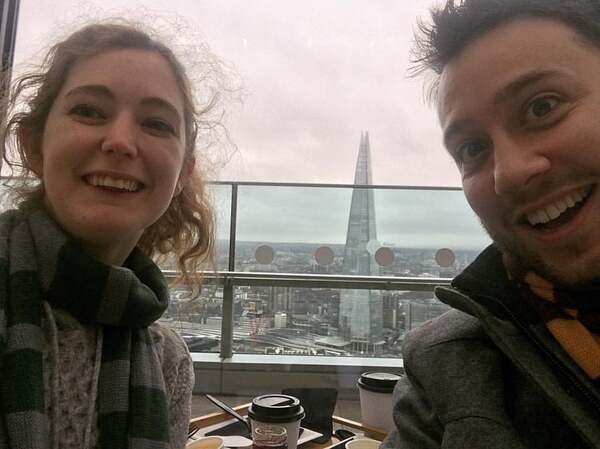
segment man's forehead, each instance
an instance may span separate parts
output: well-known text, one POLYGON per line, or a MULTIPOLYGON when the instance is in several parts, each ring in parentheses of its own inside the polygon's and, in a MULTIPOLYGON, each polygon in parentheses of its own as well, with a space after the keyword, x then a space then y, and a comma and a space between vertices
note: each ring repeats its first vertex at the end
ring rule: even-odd
POLYGON ((435 96, 438 115, 442 124, 450 112, 458 104, 464 106, 470 103, 496 102, 503 97, 508 97, 521 87, 544 78, 562 72, 568 73, 576 65, 571 63, 585 51, 585 58, 597 57, 600 61, 600 51, 570 27, 556 20, 535 18, 522 18, 500 25, 472 41, 454 58, 445 66, 440 76, 435 96))

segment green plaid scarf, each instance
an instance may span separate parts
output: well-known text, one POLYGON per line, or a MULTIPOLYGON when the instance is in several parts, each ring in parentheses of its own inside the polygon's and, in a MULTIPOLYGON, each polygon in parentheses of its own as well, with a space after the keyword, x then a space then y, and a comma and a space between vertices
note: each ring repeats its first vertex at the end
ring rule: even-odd
POLYGON ((103 343, 98 392, 99 447, 103 449, 136 448, 167 448, 169 439, 165 387, 160 364, 147 326, 160 317, 168 303, 167 285, 158 267, 136 248, 122 267, 104 265, 85 253, 49 216, 43 207, 28 202, 19 209, 0 214, 0 448, 22 449, 49 449, 51 444, 49 418, 45 413, 42 353, 42 300, 67 311, 83 323, 95 323, 103 326, 103 343))

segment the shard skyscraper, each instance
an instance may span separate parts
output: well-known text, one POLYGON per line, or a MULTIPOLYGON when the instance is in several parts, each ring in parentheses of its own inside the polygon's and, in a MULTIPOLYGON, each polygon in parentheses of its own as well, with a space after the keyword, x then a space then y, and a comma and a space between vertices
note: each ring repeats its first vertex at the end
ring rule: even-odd
MULTIPOLYGON (((378 275, 378 269, 373 253, 377 248, 376 220, 374 202, 374 193, 372 189, 356 187, 353 190, 347 232, 343 263, 343 274, 362 275, 378 275)), ((375 353, 383 343, 382 329, 383 325, 382 315, 383 305, 380 291, 358 290, 343 289, 340 298, 339 327, 341 336, 352 343, 352 349, 366 353, 375 353)), ((370 146, 368 132, 361 133, 361 138, 355 172, 354 182, 355 186, 372 185, 371 160, 370 146)))

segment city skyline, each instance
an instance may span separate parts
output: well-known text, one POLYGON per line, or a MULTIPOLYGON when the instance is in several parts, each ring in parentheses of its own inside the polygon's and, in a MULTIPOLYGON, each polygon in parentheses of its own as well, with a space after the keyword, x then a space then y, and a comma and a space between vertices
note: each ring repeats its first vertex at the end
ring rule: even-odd
MULTIPOLYGON (((448 308, 434 299, 433 292, 390 291, 355 289, 311 288, 296 286, 238 286, 233 292, 233 352, 274 355, 401 357, 401 342, 406 331, 443 312, 448 308)), ((309 243, 278 243, 236 241, 233 271, 254 272, 339 274, 355 276, 453 277, 472 261, 477 252, 452 252, 452 262, 447 266, 438 262, 437 251, 424 249, 416 250, 386 248, 392 256, 382 263, 378 253, 383 249, 378 239, 374 191, 369 187, 372 182, 369 131, 361 133, 347 220, 345 245, 331 245, 328 251, 309 243), (330 256, 319 257, 319 252, 330 256)), ((165 322, 181 331, 192 351, 217 351, 219 347, 223 293, 217 288, 201 298, 199 303, 181 302, 176 292, 165 322)), ((229 267, 229 248, 220 247, 218 263, 221 270, 229 267)))

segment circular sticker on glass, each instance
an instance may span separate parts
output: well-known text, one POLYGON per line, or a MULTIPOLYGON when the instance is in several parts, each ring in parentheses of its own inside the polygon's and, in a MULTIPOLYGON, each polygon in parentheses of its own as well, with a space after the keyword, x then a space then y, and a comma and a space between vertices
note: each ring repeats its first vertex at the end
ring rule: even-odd
POLYGON ((317 264, 324 266, 331 265, 334 260, 334 252, 330 247, 326 246, 321 246, 315 251, 314 256, 317 264))
POLYGON ((258 263, 263 264, 272 264, 274 257, 274 250, 270 246, 266 245, 261 245, 256 249, 255 254, 255 258, 258 263))
POLYGON ((375 260, 378 265, 386 267, 391 266, 393 262, 395 257, 394 253, 392 249, 388 247, 380 247, 375 254, 375 260))
POLYGON ((455 261, 455 255, 453 251, 447 248, 443 248, 436 251, 435 259, 439 266, 445 268, 449 267, 453 265, 455 261))

